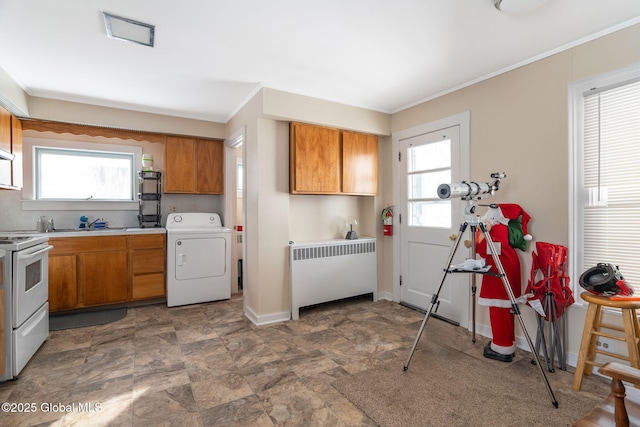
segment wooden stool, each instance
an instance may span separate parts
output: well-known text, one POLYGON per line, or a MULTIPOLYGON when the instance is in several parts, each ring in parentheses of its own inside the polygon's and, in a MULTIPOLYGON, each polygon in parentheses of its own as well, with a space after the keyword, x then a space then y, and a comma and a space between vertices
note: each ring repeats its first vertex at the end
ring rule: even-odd
POLYGON ((596 353, 619 359, 626 360, 632 367, 640 369, 640 326, 636 312, 640 307, 640 301, 613 300, 608 297, 599 296, 585 292, 580 295, 583 300, 589 303, 585 322, 576 370, 574 375, 573 390, 580 391, 583 375, 591 375, 593 366, 603 366, 603 364, 595 362, 596 353), (628 356, 620 355, 597 348, 597 340, 599 336, 627 342, 628 356), (602 307, 621 309, 623 323, 623 327, 601 323, 602 307), (610 334, 601 330, 604 329, 624 332, 624 336, 610 334))

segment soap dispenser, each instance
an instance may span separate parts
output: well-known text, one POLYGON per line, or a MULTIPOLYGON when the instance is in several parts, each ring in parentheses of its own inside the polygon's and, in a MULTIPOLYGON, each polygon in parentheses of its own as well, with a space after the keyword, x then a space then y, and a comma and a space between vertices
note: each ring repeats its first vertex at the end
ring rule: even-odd
POLYGON ((46 231, 47 224, 47 220, 46 216, 42 216, 38 219, 37 224, 37 231, 41 233, 46 231))
POLYGON ((80 222, 79 227, 80 229, 84 229, 87 228, 88 217, 83 215, 83 216, 80 217, 80 222))

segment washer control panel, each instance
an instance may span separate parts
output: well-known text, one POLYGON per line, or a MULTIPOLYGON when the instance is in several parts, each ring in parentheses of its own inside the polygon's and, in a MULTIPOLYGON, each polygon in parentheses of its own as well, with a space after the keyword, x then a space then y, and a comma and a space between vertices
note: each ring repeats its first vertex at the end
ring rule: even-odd
POLYGON ((214 228, 218 229, 223 227, 219 214, 215 213, 173 213, 168 215, 166 227, 168 230, 186 228, 197 228, 210 229, 214 228))

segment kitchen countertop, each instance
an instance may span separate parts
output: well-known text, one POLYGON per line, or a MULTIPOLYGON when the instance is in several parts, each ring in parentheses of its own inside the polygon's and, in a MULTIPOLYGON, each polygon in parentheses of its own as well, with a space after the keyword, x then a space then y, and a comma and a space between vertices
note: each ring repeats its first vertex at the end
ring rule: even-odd
POLYGON ((32 230, 10 231, 0 231, 0 234, 13 235, 23 235, 27 234, 40 235, 45 235, 51 238, 76 237, 93 236, 145 234, 166 234, 166 229, 161 227, 139 228, 141 227, 115 227, 117 228, 93 229, 86 230, 80 229, 60 229, 53 232, 42 233, 32 230))

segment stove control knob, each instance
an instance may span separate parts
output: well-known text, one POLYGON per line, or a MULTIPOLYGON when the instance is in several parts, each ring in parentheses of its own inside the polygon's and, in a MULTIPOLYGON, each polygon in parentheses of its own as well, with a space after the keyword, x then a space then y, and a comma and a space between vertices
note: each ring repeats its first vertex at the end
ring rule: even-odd
POLYGON ((181 222, 182 222, 182 216, 180 215, 175 215, 174 217, 174 221, 178 223, 181 222))

